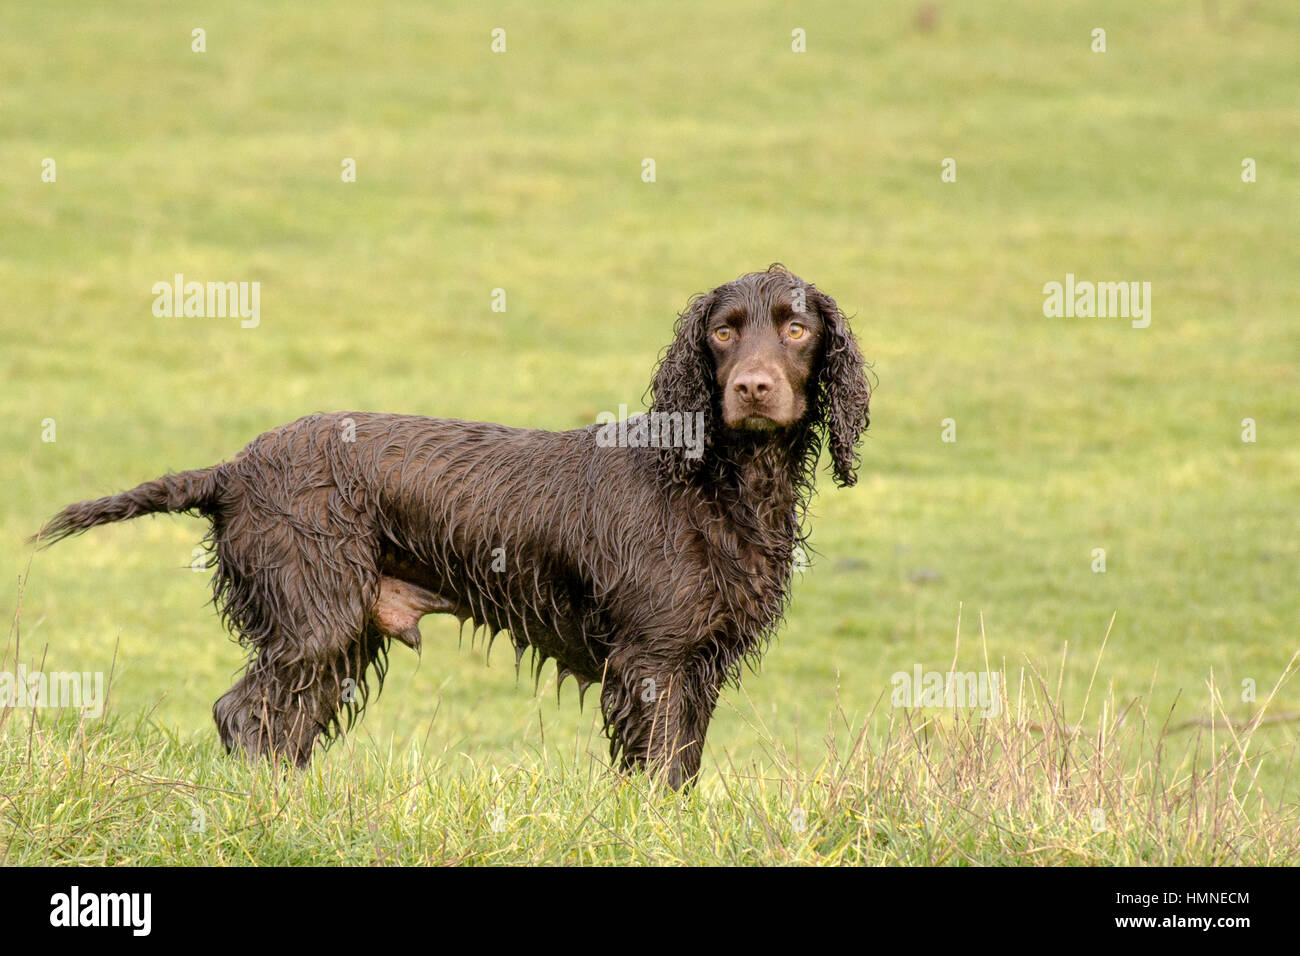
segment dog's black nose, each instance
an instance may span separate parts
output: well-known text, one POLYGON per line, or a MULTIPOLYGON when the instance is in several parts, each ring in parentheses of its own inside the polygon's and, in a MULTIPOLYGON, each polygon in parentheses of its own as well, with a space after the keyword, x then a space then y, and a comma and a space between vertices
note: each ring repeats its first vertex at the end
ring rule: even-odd
POLYGON ((767 373, 759 371, 753 371, 740 374, 733 381, 733 386, 743 399, 753 402, 762 402, 771 390, 773 385, 772 377, 767 373))

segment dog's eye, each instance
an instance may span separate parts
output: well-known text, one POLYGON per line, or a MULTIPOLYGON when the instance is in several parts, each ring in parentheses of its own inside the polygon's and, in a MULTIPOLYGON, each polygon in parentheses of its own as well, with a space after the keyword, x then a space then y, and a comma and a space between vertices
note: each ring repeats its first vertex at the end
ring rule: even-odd
POLYGON ((787 334, 789 338, 798 340, 806 334, 806 327, 799 323, 793 321, 787 328, 787 334))
POLYGON ((716 339, 720 342, 726 342, 730 340, 731 336, 731 329, 725 326, 717 329, 713 333, 716 339))

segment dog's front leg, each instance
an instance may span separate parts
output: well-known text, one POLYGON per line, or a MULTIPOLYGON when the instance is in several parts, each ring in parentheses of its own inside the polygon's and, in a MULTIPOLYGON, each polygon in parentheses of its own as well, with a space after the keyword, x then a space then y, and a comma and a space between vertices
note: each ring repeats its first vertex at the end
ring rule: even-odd
POLYGON ((669 782, 675 787, 692 785, 699 773, 707 730, 719 697, 720 685, 711 668, 699 665, 683 672, 680 709, 678 715, 678 729, 677 740, 671 751, 669 765, 669 782))
POLYGON ((675 790, 691 784, 699 772, 706 732, 717 701, 719 686, 710 669, 699 665, 684 666, 650 660, 639 660, 631 665, 616 655, 608 662, 601 697, 607 732, 611 738, 611 755, 623 770, 640 769, 663 779, 675 790))

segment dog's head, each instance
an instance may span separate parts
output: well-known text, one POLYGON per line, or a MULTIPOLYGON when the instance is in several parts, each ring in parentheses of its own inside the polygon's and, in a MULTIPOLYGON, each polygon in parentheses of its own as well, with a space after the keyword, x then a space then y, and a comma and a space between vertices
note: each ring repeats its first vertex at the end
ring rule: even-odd
MULTIPOLYGON (((868 424, 869 391, 864 360, 846 319, 832 298, 776 264, 765 271, 747 274, 693 299, 678 320, 675 338, 659 364, 652 384, 655 411, 705 414, 705 449, 741 435, 753 441, 790 441, 810 435, 827 437, 836 481, 846 487, 856 481, 858 439, 868 424)), ((677 454, 670 459, 675 473, 684 476, 700 462, 677 454)))

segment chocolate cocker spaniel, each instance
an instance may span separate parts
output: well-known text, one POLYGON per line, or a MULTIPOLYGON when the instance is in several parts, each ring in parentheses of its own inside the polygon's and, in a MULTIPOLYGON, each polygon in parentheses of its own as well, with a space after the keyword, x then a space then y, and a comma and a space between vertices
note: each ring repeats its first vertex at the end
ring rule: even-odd
POLYGON ((313 415, 263 434, 225 463, 151 480, 127 492, 65 507, 34 538, 44 545, 104 523, 160 512, 187 512, 208 518, 215 604, 250 656, 242 676, 213 708, 226 749, 308 762, 318 741, 332 741, 365 707, 370 679, 382 685, 391 640, 420 648, 419 618, 447 612, 493 636, 507 630, 519 658, 531 646, 538 671, 548 657, 585 689, 596 681, 613 760, 622 768, 643 767, 678 788, 697 776, 707 728, 723 683, 739 680, 743 661, 756 659, 782 619, 823 438, 839 485, 855 483, 858 439, 868 424, 869 389, 864 361, 845 317, 831 297, 778 266, 746 275, 691 300, 654 375, 649 413, 561 433, 414 416, 352 412, 313 415))

